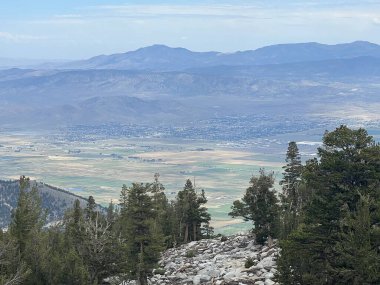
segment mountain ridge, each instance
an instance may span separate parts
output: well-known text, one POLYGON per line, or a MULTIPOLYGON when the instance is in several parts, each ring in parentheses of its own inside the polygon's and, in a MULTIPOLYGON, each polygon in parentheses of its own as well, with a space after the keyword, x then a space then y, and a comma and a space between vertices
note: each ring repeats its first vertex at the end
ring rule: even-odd
POLYGON ((76 60, 56 60, 52 61, 48 60, 36 60, 0 58, 0 70, 16 68, 46 70, 101 69, 134 70, 148 71, 182 71, 188 69, 226 65, 230 66, 278 64, 307 61, 312 61, 349 58, 365 56, 380 57, 380 45, 366 41, 355 41, 350 43, 328 44, 324 44, 315 42, 278 44, 270 45, 251 50, 246 50, 231 52, 207 51, 194 51, 181 47, 171 47, 161 44, 157 44, 139 48, 135 50, 119 53, 97 55, 86 59, 76 60))
POLYGON ((171 47, 159 44, 140 48, 136 50, 128 52, 94 56, 88 59, 73 61, 62 64, 51 64, 45 65, 50 69, 107 69, 130 70, 171 71, 178 71, 196 67, 206 67, 222 65, 230 65, 234 66, 247 65, 257 65, 278 64, 295 62, 350 58, 365 56, 380 57, 380 45, 365 41, 355 41, 355 42, 330 45, 313 42, 305 43, 278 44, 263 47, 253 50, 238 51, 230 53, 216 52, 218 51, 195 52, 185 48, 179 47, 171 47))

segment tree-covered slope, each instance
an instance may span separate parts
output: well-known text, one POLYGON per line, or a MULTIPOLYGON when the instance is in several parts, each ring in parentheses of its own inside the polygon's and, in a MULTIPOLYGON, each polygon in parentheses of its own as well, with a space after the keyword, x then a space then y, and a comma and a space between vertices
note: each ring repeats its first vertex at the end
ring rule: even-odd
MULTIPOLYGON (((38 188, 38 192, 41 198, 42 206, 47 212, 47 222, 50 222, 61 219, 67 209, 72 207, 75 200, 79 199, 82 206, 86 206, 87 200, 81 197, 75 195, 67 191, 42 183, 33 181, 31 187, 35 185, 38 188)), ((11 220, 12 210, 16 207, 20 191, 19 181, 6 181, 0 180, 0 228, 7 228, 11 220)))

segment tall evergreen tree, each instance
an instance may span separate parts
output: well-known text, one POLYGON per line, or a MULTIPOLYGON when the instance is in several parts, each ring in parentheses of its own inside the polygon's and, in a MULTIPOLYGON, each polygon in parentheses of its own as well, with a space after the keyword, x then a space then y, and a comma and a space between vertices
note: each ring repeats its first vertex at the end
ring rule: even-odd
POLYGON ((10 227, 10 232, 17 242, 21 255, 23 255, 26 247, 27 243, 34 234, 41 230, 44 223, 41 205, 41 201, 36 187, 32 187, 31 191, 28 189, 30 186, 30 180, 24 176, 20 176, 20 192, 18 201, 16 209, 14 211, 12 221, 10 227))
POLYGON ((68 210, 65 214, 64 220, 65 230, 65 236, 68 241, 79 251, 79 249, 82 243, 83 239, 84 232, 83 228, 84 220, 84 215, 83 210, 81 207, 80 200, 76 199, 73 204, 73 208, 68 210))
POLYGON ((95 200, 93 196, 89 196, 88 200, 87 201, 87 205, 85 211, 86 220, 95 219, 97 214, 96 208, 97 206, 95 200))
POLYGON ((354 212, 348 212, 344 219, 341 222, 341 230, 339 235, 339 239, 334 250, 337 252, 337 265, 334 269, 341 280, 340 284, 377 284, 380 280, 380 256, 379 249, 374 247, 373 232, 374 230, 371 224, 371 209, 373 205, 373 201, 367 196, 361 196, 354 212))
POLYGON ((19 285, 23 284, 31 272, 27 267, 25 263, 20 258, 17 244, 9 235, 5 233, 0 240, 0 284, 9 285, 19 285))
POLYGON ((153 183, 149 185, 149 192, 151 193, 152 203, 156 213, 155 221, 157 225, 161 224, 162 226, 165 221, 165 213, 168 203, 167 197, 166 196, 164 192, 165 188, 159 180, 160 175, 157 172, 154 176, 154 181, 153 183))
POLYGON ((75 250, 72 244, 67 242, 63 233, 64 229, 59 223, 55 226, 52 226, 47 229, 45 229, 38 235, 33 237, 33 246, 28 246, 28 254, 33 257, 30 262, 32 271, 33 272, 25 284, 41 285, 58 284, 87 284, 87 271, 82 260, 75 250))
POLYGON ((122 187, 122 188, 119 199, 120 213, 124 218, 126 215, 127 208, 128 204, 128 197, 129 189, 125 183, 122 187))
POLYGON ((174 213, 168 200, 164 192, 165 188, 159 179, 160 175, 159 173, 155 173, 154 178, 154 182, 150 186, 150 190, 152 201, 153 206, 155 210, 155 216, 154 221, 155 227, 161 231, 164 236, 166 247, 171 247, 175 239, 175 235, 173 230, 175 226, 175 222, 173 218, 174 213))
POLYGON ((123 188, 123 192, 127 192, 127 197, 125 209, 121 214, 122 223, 125 228, 126 240, 126 250, 127 254, 126 267, 127 272, 130 278, 135 279, 139 285, 146 285, 148 276, 152 275, 152 270, 156 267, 159 260, 159 255, 163 247, 163 237, 160 231, 154 224, 155 210, 153 206, 152 199, 149 194, 150 184, 138 184, 134 183, 130 188, 123 188))
MULTIPOLYGON (((282 244, 281 256, 279 261, 280 277, 281 284, 348 284, 343 280, 350 280, 351 265, 341 263, 346 258, 340 258, 346 254, 342 248, 349 249, 341 223, 358 210, 358 203, 363 195, 374 202, 370 207, 370 228, 374 229, 371 235, 375 235, 380 219, 378 215, 379 199, 380 167, 380 148, 364 129, 352 130, 342 125, 333 132, 326 132, 323 139, 323 146, 318 149, 319 161, 315 159, 308 162, 303 175, 309 189, 312 193, 312 198, 305 213, 304 225, 291 235, 282 244), (342 272, 346 272, 348 276, 343 277, 342 272), (289 279, 295 280, 294 283, 289 283, 289 279)), ((378 242, 376 238, 370 240, 371 250, 367 252, 369 257, 374 252, 379 253, 378 242)), ((364 273, 357 272, 363 276, 357 276, 357 280, 367 280, 364 273)), ((380 280, 378 280, 363 284, 378 284, 380 280)), ((350 254, 355 255, 351 250, 350 254)))
POLYGON ((301 219, 301 212, 303 208, 305 198, 302 190, 305 188, 301 184, 301 180, 302 168, 301 159, 297 145, 295 142, 290 142, 288 148, 286 156, 286 166, 284 166, 283 178, 280 182, 280 185, 282 185, 281 206, 281 236, 284 237, 288 236, 290 232, 296 229, 301 219))
POLYGON ((279 210, 277 205, 278 201, 273 186, 274 182, 273 173, 267 174, 262 169, 258 177, 253 176, 250 181, 251 186, 247 188, 246 192, 242 200, 237 200, 233 202, 232 211, 228 214, 233 217, 241 217, 246 221, 251 221, 254 223, 254 227, 253 231, 256 235, 257 242, 263 244, 269 237, 269 239, 277 237, 279 228, 278 214, 279 210))
POLYGON ((201 230, 202 224, 208 224, 211 218, 209 213, 207 212, 207 208, 203 206, 207 201, 204 190, 198 195, 193 186, 192 182, 188 179, 183 189, 178 192, 175 205, 178 219, 177 225, 179 229, 180 238, 184 243, 197 240, 201 238, 202 234, 201 230))
POLYGON ((107 217, 106 215, 107 221, 111 224, 109 225, 113 225, 116 219, 116 215, 115 208, 113 201, 111 200, 107 209, 107 217))

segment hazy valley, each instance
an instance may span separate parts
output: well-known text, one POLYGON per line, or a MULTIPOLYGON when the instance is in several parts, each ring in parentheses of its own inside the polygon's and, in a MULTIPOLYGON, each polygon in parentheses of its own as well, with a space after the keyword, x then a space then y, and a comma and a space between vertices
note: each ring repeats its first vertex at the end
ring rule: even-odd
POLYGON ((333 46, 310 44, 272 46, 259 50, 229 54, 211 53, 212 60, 209 53, 197 53, 182 49, 175 49, 162 46, 154 46, 123 54, 91 59, 86 61, 54 66, 41 66, 37 69, 6 69, 0 71, 0 80, 1 126, 21 126, 31 128, 48 128, 60 126, 91 125, 110 123, 128 124, 133 123, 158 126, 184 126, 204 120, 221 119, 232 117, 252 117, 264 115, 270 119, 263 123, 278 121, 277 116, 291 121, 298 120, 297 115, 307 120, 316 118, 379 120, 377 109, 379 105, 378 97, 380 70, 379 46, 365 42, 356 42, 351 44, 333 46), (137 66, 133 62, 138 62, 142 64, 137 66))

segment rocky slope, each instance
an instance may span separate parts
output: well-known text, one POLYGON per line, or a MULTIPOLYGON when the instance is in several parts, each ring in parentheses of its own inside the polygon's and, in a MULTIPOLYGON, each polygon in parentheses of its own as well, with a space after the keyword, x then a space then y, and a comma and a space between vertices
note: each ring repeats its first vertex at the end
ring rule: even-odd
POLYGON ((197 285, 202 284, 229 285, 270 285, 277 284, 274 280, 274 275, 276 272, 276 265, 275 261, 278 254, 278 249, 275 242, 273 246, 262 246, 255 243, 253 237, 246 235, 229 236, 227 240, 215 239, 203 240, 187 244, 177 248, 167 250, 163 255, 160 264, 162 269, 156 270, 156 274, 150 280, 150 284, 164 285, 169 284, 197 285), (253 262, 249 268, 244 267, 248 258, 253 262))

